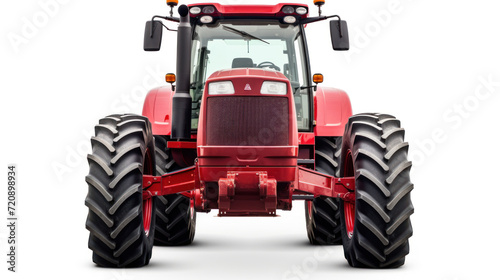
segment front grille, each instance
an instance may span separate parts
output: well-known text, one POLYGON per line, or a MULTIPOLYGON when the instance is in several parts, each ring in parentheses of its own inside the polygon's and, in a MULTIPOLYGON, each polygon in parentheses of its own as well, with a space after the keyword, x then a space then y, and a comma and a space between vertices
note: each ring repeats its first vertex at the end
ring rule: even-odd
POLYGON ((289 144, 289 121, 288 98, 284 97, 269 97, 261 96, 257 97, 241 96, 218 96, 208 98, 207 107, 207 125, 206 129, 207 145, 249 146, 284 146, 289 144))

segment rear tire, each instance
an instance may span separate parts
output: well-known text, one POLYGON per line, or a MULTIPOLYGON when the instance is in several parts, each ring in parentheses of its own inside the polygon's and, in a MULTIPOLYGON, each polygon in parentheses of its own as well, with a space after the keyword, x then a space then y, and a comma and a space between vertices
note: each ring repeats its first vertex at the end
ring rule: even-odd
POLYGON ((408 143, 404 142, 404 131, 400 126, 400 121, 389 115, 379 114, 363 114, 354 116, 349 119, 343 139, 341 168, 343 177, 355 177, 355 202, 341 201, 341 208, 342 236, 345 256, 351 266, 356 267, 381 268, 394 268, 403 265, 405 261, 405 257, 409 252, 409 239, 412 235, 412 228, 409 216, 415 212, 409 195, 414 186, 410 180, 410 174, 411 162, 407 161, 408 143))
MULTIPOLYGON (((193 202, 190 198, 180 194, 173 194, 169 195, 155 197, 156 227, 154 244, 162 246, 170 246, 187 245, 191 243, 194 239, 196 224, 196 213, 193 202)), ((167 145, 168 139, 166 136, 155 135, 156 159, 156 168, 157 176, 160 176, 168 172, 172 172, 181 169, 175 162, 167 145)))
POLYGON ((150 124, 147 118, 134 115, 112 115, 100 120, 95 129, 95 137, 92 137, 92 154, 88 155, 89 169, 89 175, 85 178, 89 188, 85 204, 89 209, 86 226, 90 233, 88 246, 93 252, 93 260, 97 265, 105 267, 140 267, 148 264, 151 257, 153 244, 155 223, 154 202, 152 198, 143 200, 143 174, 154 175, 155 160, 153 155, 154 145, 150 124))
MULTIPOLYGON (((330 198, 318 197, 313 200, 305 202, 305 209, 307 233, 310 243, 314 245, 329 245, 342 244, 341 232, 339 200, 336 198, 330 198)), ((316 171, 333 176, 338 177, 340 167, 339 160, 341 149, 342 137, 329 137, 331 138, 316 137, 316 144, 315 159, 316 171)))

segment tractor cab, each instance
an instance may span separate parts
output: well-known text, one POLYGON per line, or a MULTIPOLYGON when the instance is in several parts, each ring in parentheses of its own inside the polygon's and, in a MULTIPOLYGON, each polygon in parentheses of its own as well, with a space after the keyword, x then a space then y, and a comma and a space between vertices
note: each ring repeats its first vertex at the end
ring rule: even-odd
MULTIPOLYGON (((191 134, 198 130, 203 96, 207 83, 211 76, 219 71, 233 69, 262 69, 275 72, 287 79, 287 83, 293 100, 298 132, 313 132, 314 118, 314 104, 313 89, 316 89, 310 68, 304 25, 335 17, 339 18, 330 22, 330 30, 333 48, 337 50, 348 50, 349 44, 346 23, 337 16, 321 16, 321 6, 325 1, 314 1, 320 9, 319 17, 308 17, 309 7, 304 4, 250 5, 223 5, 215 3, 190 5, 184 9, 186 16, 185 23, 180 25, 178 35, 177 76, 182 75, 184 90, 180 90, 184 95, 182 102, 180 96, 177 100, 179 104, 173 106, 172 137, 179 139, 189 139, 191 134), (180 107, 188 109, 191 123, 176 124, 176 119, 186 120, 188 114, 183 110, 175 109, 180 107), (184 91, 188 92, 191 100, 189 105, 184 91), (189 77, 183 77, 189 72, 189 77)), ((146 25, 144 48, 147 52, 160 50, 163 25, 157 18, 179 22, 180 18, 175 18, 172 11, 170 17, 155 16, 146 25)), ((177 1, 171 1, 169 5, 173 9, 177 1)))
MULTIPOLYGON (((232 69, 262 69, 279 73, 289 81, 294 98, 297 123, 299 131, 310 131, 312 124, 312 105, 311 79, 306 42, 302 25, 297 23, 302 19, 307 18, 308 8, 304 5, 293 5, 281 4, 274 6, 229 6, 215 5, 190 5, 190 13, 193 30, 191 58, 192 63, 191 74, 191 89, 190 93, 193 100, 192 123, 192 128, 197 130, 202 98, 207 79, 218 71, 232 69), (243 19, 242 14, 246 15, 243 19)), ((247 87, 247 91, 254 90, 247 87)))

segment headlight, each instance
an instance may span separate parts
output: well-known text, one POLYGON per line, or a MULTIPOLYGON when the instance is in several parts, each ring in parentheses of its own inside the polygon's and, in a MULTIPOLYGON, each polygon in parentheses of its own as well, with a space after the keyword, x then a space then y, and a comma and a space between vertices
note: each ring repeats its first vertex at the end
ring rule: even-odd
POLYGON ((212 6, 205 6, 202 11, 205 14, 211 14, 215 12, 215 8, 212 6))
POLYGON ((199 14, 201 12, 201 8, 199 7, 193 7, 190 9, 190 13, 193 14, 199 14))
POLYGON ((206 16, 202 16, 200 19, 200 23, 201 22, 205 24, 207 24, 212 23, 213 19, 211 16, 205 15, 206 16))
POLYGON ((283 6, 282 12, 286 14, 291 14, 295 12, 293 11, 295 11, 293 7, 289 6, 285 6, 284 8, 283 6))
POLYGON ((264 81, 262 85, 261 92, 261 94, 269 94, 282 95, 286 95, 287 91, 287 84, 283 82, 264 81))
POLYGON ((299 7, 296 9, 296 13, 300 15, 303 15, 307 13, 307 9, 304 7, 299 7))
POLYGON ((288 16, 284 17, 284 22, 290 24, 292 24, 296 22, 296 18, 293 16, 288 16))
POLYGON ((231 81, 224 81, 222 82, 215 82, 209 83, 209 87, 208 91, 209 95, 224 94, 234 94, 235 92, 233 84, 231 81))

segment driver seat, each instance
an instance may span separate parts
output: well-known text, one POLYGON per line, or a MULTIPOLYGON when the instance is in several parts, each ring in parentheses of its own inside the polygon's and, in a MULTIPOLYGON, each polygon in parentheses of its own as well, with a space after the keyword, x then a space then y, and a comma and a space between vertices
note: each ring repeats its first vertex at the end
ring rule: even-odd
POLYGON ((253 64, 253 60, 250 58, 234 58, 232 64, 232 68, 252 68, 256 66, 253 64))

